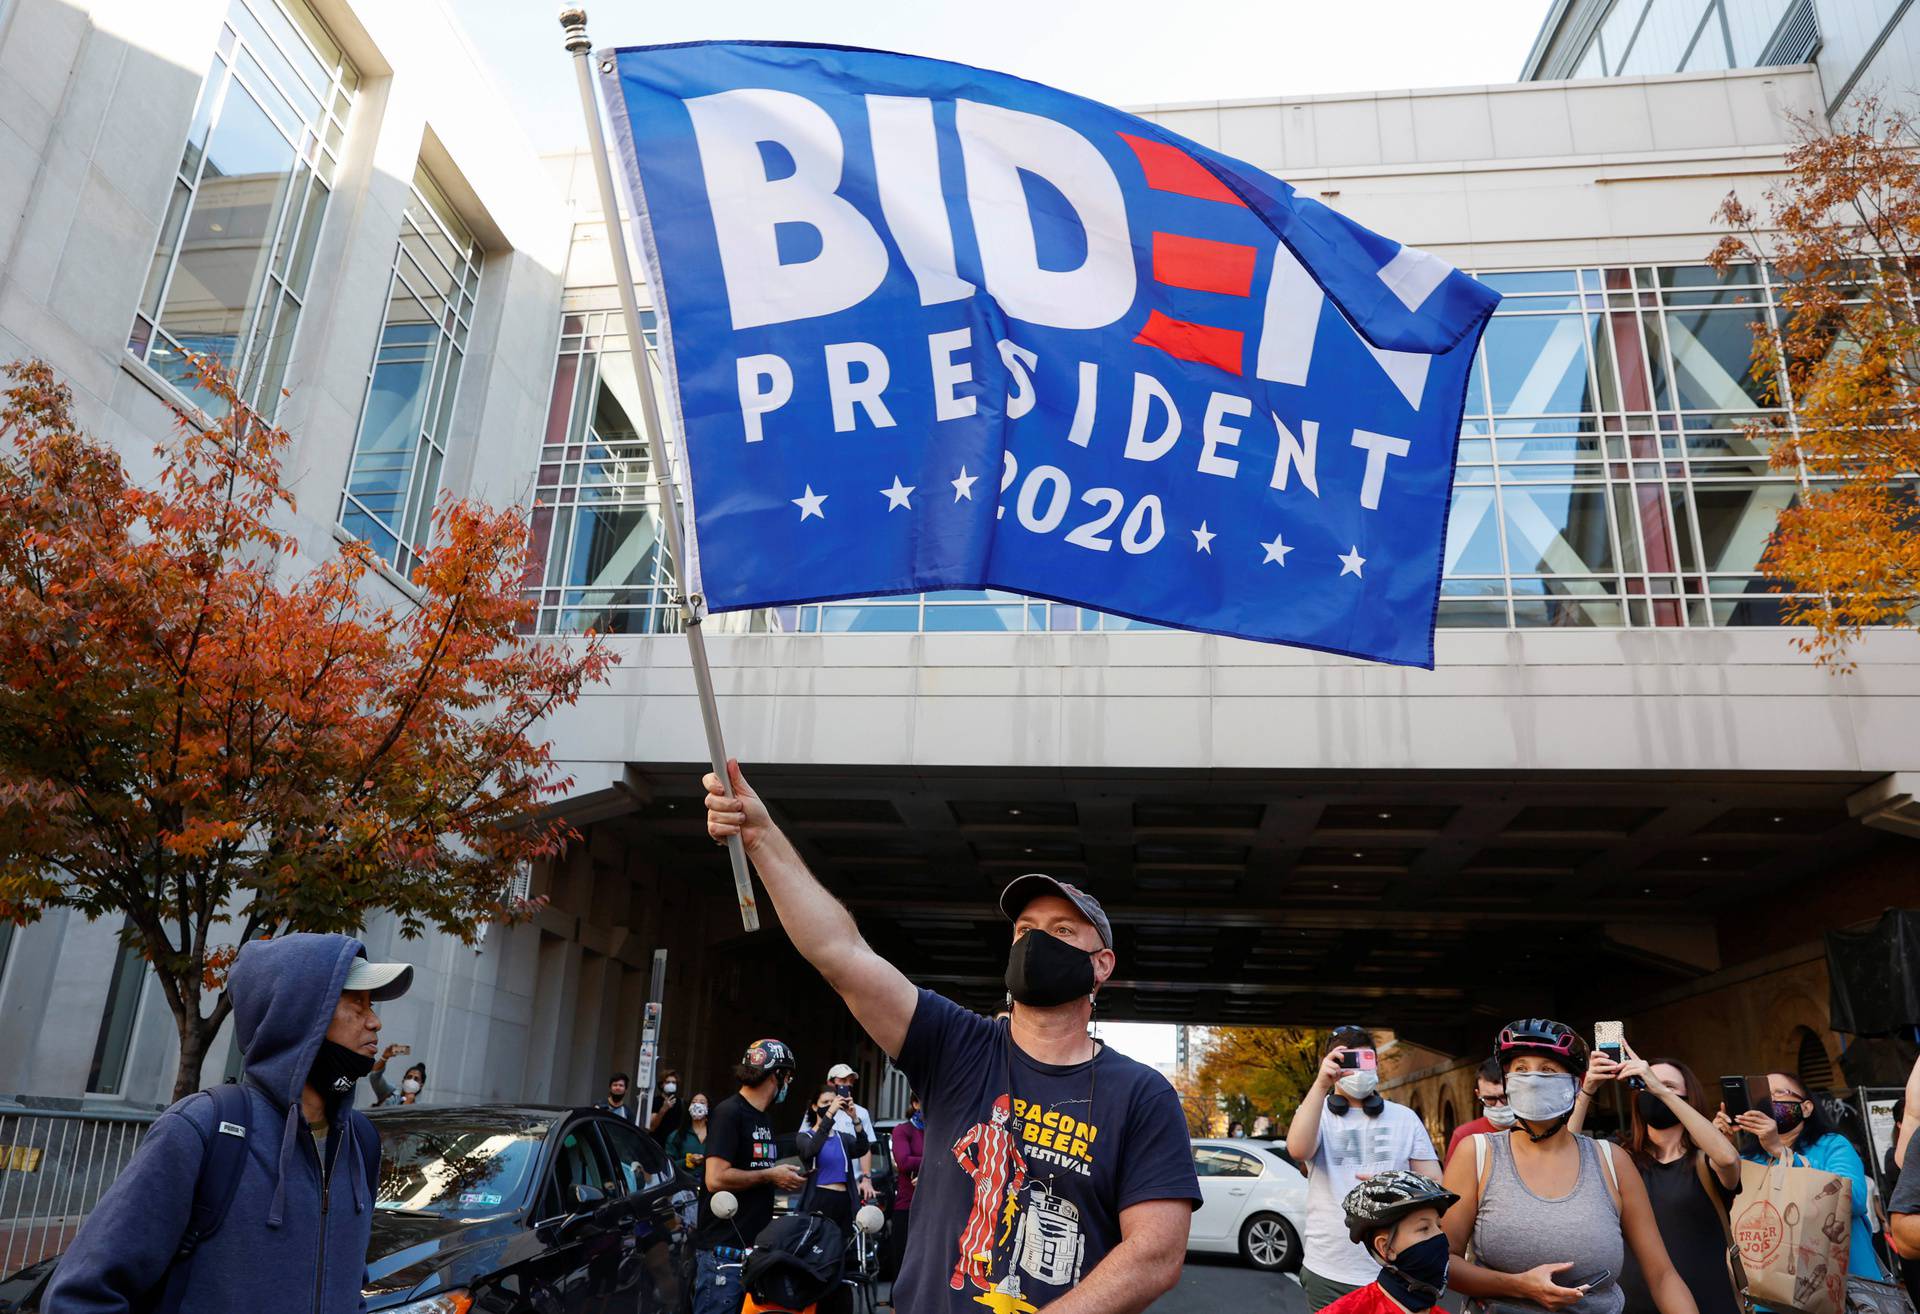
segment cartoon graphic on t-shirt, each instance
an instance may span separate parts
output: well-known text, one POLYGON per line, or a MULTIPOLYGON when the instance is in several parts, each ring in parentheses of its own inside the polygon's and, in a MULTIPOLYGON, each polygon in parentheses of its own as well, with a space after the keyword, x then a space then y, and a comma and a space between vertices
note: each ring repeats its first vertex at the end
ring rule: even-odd
MULTIPOLYGON (((1021 1215, 1013 1253, 1016 1267, 1035 1280, 1054 1287, 1072 1287, 1079 1281, 1086 1240, 1079 1229, 1079 1208, 1052 1189, 1051 1183, 1036 1180, 1028 1186, 1026 1207, 1021 1215)), ((1018 1291, 1017 1278, 1013 1290, 1018 1291)))
POLYGON ((1008 1126, 1011 1115, 1011 1100, 1004 1093, 993 1102, 990 1123, 975 1124, 956 1141, 951 1150, 962 1171, 974 1180, 973 1207, 959 1241, 959 1255, 949 1283, 953 1290, 963 1290, 969 1277, 982 1292, 993 1288, 992 1272, 996 1233, 1005 1226, 998 1239, 1004 1240, 1014 1221, 1019 1195, 1027 1180, 1028 1166, 1008 1126))

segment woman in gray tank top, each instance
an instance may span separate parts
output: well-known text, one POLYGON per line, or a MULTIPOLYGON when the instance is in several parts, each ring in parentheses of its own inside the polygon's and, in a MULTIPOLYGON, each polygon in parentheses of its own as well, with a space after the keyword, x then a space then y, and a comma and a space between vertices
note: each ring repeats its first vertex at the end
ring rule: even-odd
POLYGON ((1589 1052, 1585 1041, 1565 1025, 1545 1019, 1525 1019, 1502 1029, 1495 1050, 1517 1122, 1511 1131, 1472 1138, 1447 1163, 1445 1186, 1461 1198, 1443 1220, 1454 1256, 1447 1284, 1463 1295, 1480 1299, 1493 1314, 1537 1314, 1542 1310, 1587 1314, 1620 1314, 1625 1299, 1617 1281, 1629 1245, 1661 1314, 1699 1314, 1694 1299, 1669 1261, 1642 1182, 1627 1157, 1608 1145, 1567 1131, 1577 1084, 1586 1071, 1589 1052))

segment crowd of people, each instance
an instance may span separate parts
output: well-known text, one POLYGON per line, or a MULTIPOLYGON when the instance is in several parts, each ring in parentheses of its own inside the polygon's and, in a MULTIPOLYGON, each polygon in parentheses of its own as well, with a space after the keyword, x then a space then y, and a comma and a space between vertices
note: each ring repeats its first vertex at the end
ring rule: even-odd
POLYGON ((1903 1171, 1916 1125, 1906 1112, 1920 1102, 1920 1063, 1896 1117, 1898 1139, 1887 1155, 1889 1199, 1878 1209, 1861 1154, 1795 1073, 1768 1073, 1765 1101, 1735 1113, 1708 1096, 1692 1069, 1674 1058, 1644 1059, 1622 1040, 1617 1055, 1593 1049, 1572 1027, 1535 1017, 1503 1027, 1475 1080, 1481 1115, 1455 1129, 1441 1166, 1414 1111, 1379 1095, 1371 1036, 1356 1028, 1336 1030, 1312 1088, 1292 1120, 1286 1147, 1309 1174, 1302 1282, 1310 1310, 1357 1314, 1424 1310, 1450 1288, 1490 1314, 1729 1314, 1766 1306, 1742 1299, 1742 1272, 1730 1221, 1743 1187, 1743 1163, 1810 1168, 1832 1176, 1847 1198, 1837 1229, 1847 1237, 1847 1277, 1878 1284, 1894 1276, 1886 1269, 1920 1254, 1920 1170, 1903 1171), (1597 1140, 1584 1131, 1610 1090, 1624 1088, 1626 1119, 1617 1137, 1597 1140), (1875 1225, 1887 1218, 1883 1247, 1875 1225))
MULTIPOLYGON (((1920 1257, 1920 1173, 1907 1163, 1920 1112, 1920 1064, 1915 1067, 1888 1162, 1883 1210, 1857 1148, 1795 1073, 1772 1072, 1730 1111, 1676 1058, 1644 1059, 1622 1040, 1605 1051, 1554 1019, 1521 1018, 1500 1029, 1475 1083, 1482 1114, 1455 1131, 1442 1158, 1419 1115, 1382 1092, 1375 1037, 1357 1026, 1336 1030, 1285 1135, 1288 1153, 1308 1174, 1301 1280, 1310 1309, 1349 1314, 1420 1314, 1451 1289, 1490 1314, 1731 1314, 1741 1308, 1728 1224, 1757 1164, 1810 1168, 1832 1183, 1821 1194, 1855 1282, 1882 1282, 1896 1260, 1920 1257), (1622 1094, 1626 1124, 1613 1140, 1587 1130, 1622 1094)), ((1006 1012, 987 1018, 913 984, 866 943, 849 912, 816 881, 736 767, 730 794, 708 777, 709 834, 741 837, 791 939, 915 1091, 907 1117, 888 1129, 891 1225, 883 1255, 896 1309, 921 1314, 1059 1307, 1074 1314, 1138 1314, 1179 1282, 1199 1193, 1184 1110, 1165 1076, 1108 1048, 1089 1031, 1095 997, 1119 966, 1112 925, 1097 898, 1040 873, 1016 878, 998 898, 1009 929, 1006 1012)), ((361 1077, 382 1105, 421 1102, 427 1068, 413 1062, 394 1088, 385 1073, 409 1048, 380 1042, 376 1004, 408 989, 411 967, 370 962, 347 936, 294 934, 244 946, 229 975, 243 1080, 187 1098, 161 1116, 62 1257, 41 1307, 56 1314, 137 1309, 249 1310, 269 1305, 290 1280, 315 1291, 316 1314, 359 1309, 365 1269, 325 1257, 365 1257, 381 1161, 378 1130, 353 1105, 361 1077), (209 1165, 228 1164, 230 1221, 205 1227, 200 1198, 209 1165)), ((685 1211, 695 1314, 740 1314, 744 1297, 739 1258, 770 1223, 778 1192, 798 1193, 798 1207, 843 1228, 878 1195, 873 1157, 882 1140, 848 1063, 836 1063, 789 1104, 802 1065, 787 1043, 768 1037, 746 1047, 717 1103, 666 1068, 637 1096, 626 1073, 612 1073, 600 1108, 650 1135, 699 1188, 685 1211), (793 1127, 789 1159, 778 1126, 793 1127)))

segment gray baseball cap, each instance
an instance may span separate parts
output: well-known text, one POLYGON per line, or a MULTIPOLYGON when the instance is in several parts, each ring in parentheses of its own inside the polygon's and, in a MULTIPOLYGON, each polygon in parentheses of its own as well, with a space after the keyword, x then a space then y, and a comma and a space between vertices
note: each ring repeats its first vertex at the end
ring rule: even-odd
POLYGON ((1009 921, 1017 921, 1020 915, 1033 900, 1044 895, 1057 895, 1071 902, 1096 930, 1104 946, 1111 950, 1114 946, 1110 922, 1098 900, 1075 886, 1043 873, 1029 873, 1016 878, 1001 893, 999 906, 1009 921))

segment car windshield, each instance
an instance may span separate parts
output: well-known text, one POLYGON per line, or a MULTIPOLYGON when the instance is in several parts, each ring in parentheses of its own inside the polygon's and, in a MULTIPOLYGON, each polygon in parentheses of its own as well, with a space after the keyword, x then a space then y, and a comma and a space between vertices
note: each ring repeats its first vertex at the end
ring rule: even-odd
POLYGON ((382 1166, 376 1201, 377 1209, 456 1218, 479 1218, 509 1212, 520 1205, 524 1187, 537 1162, 540 1145, 553 1124, 550 1117, 509 1113, 447 1112, 424 1117, 381 1118, 382 1166))

